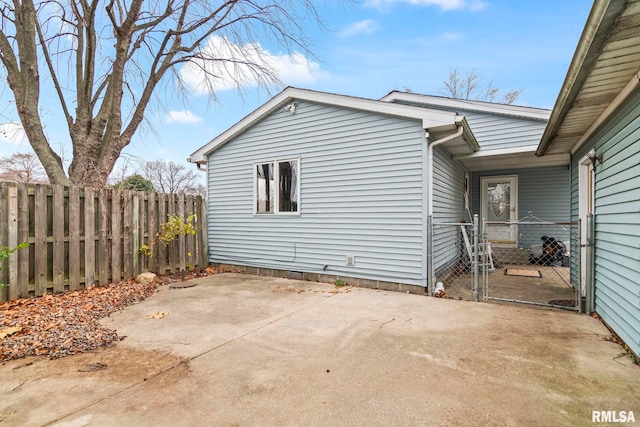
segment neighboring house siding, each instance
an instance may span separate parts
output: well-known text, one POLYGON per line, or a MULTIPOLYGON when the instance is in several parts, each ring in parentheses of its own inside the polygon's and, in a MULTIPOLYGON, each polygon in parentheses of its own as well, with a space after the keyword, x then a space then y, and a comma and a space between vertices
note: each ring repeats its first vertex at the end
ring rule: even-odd
POLYGON ((442 147, 435 147, 433 155, 434 178, 433 213, 434 230, 433 239, 433 246, 434 268, 436 273, 442 268, 459 259, 462 253, 460 228, 451 225, 439 226, 438 223, 458 223, 462 221, 471 222, 464 210, 464 183, 465 171, 460 164, 452 160, 451 155, 442 147))
MULTIPOLYGON (((480 182, 482 177, 509 175, 514 175, 518 177, 518 220, 536 221, 534 217, 547 222, 565 222, 570 220, 570 201, 568 197, 570 193, 570 180, 571 174, 568 166, 554 166, 513 170, 503 170, 480 173, 474 173, 472 177, 472 209, 474 213, 480 213, 480 182), (531 214, 532 218, 526 218, 531 214)), ((528 230, 523 229, 518 243, 521 248, 542 243, 539 239, 542 235, 547 234, 565 241, 569 241, 569 230, 556 226, 535 228, 531 226, 524 226, 528 230)))
POLYGON ((423 157, 426 143, 422 122, 298 101, 295 113, 276 111, 210 155, 208 159, 208 179, 209 191, 208 208, 210 261, 297 271, 325 273, 426 286, 423 201, 423 157), (300 157, 300 216, 253 215, 253 162, 300 157), (355 267, 345 266, 345 255, 355 255, 355 267))
POLYGON ((603 155, 604 163, 596 165, 595 178, 595 304, 596 310, 604 320, 629 346, 636 354, 640 354, 640 94, 636 94, 614 117, 609 120, 609 125, 579 151, 575 154, 573 164, 573 173, 572 211, 574 218, 578 217, 579 196, 578 163, 590 149, 596 147, 597 153, 603 155))

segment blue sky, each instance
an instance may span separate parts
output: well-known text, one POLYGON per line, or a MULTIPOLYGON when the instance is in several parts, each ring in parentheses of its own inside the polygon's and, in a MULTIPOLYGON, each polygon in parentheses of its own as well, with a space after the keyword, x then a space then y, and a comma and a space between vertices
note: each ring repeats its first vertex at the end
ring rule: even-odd
MULTIPOLYGON (((281 71, 283 85, 377 99, 395 89, 437 95, 450 70, 456 67, 461 71, 476 69, 485 79, 503 90, 524 89, 516 104, 552 109, 591 6, 588 0, 368 0, 346 4, 328 0, 318 2, 317 8, 325 28, 308 28, 317 57, 307 61, 295 54, 293 64, 288 54, 263 44, 261 48, 269 53, 273 65, 281 71)), ((132 160, 127 173, 135 173, 136 161, 165 159, 183 163, 191 153, 258 107, 283 88, 274 86, 269 93, 249 84, 240 94, 224 82, 218 82, 217 103, 197 89, 197 74, 192 73, 193 82, 187 105, 176 100, 161 108, 150 109, 146 116, 155 131, 141 129, 125 152, 132 160)), ((30 147, 9 122, 16 120, 9 89, 0 90, 0 124, 0 156, 30 151, 30 147)), ((55 107, 42 104, 50 121, 47 131, 54 148, 68 157, 71 149, 65 129, 55 107)))

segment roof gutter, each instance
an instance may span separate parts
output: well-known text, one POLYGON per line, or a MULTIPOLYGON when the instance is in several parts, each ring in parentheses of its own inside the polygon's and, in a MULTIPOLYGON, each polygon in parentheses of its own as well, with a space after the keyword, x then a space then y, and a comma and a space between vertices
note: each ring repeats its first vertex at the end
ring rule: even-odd
POLYGON ((607 107, 593 124, 580 138, 571 150, 571 154, 573 154, 588 140, 601 129, 609 118, 621 105, 640 85, 640 71, 638 71, 629 82, 616 97, 607 107))

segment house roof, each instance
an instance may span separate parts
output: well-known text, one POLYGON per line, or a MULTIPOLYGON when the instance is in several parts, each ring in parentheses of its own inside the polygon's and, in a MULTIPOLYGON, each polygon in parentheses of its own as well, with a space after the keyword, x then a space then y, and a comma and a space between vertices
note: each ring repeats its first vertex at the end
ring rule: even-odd
POLYGON ((471 153, 463 153, 459 155, 454 155, 454 159, 461 162, 470 172, 534 167, 568 165, 570 159, 569 155, 558 155, 539 158, 534 155, 537 148, 545 126, 551 114, 551 110, 539 108, 481 101, 456 99, 438 96, 392 91, 380 100, 388 102, 399 103, 419 106, 452 110, 460 114, 467 114, 470 123, 481 145, 481 150, 471 153), (526 132, 526 145, 520 135, 514 135, 514 127, 503 123, 504 127, 493 127, 489 130, 486 119, 480 117, 485 114, 525 122, 536 123, 533 127, 522 127, 522 131, 526 132), (500 131, 507 132, 502 138, 503 145, 496 144, 496 133, 500 131), (515 144, 506 145, 509 138, 516 138, 515 144))
POLYGON ((431 135, 438 139, 456 132, 459 126, 463 126, 464 130, 461 137, 446 143, 452 153, 471 152, 479 150, 479 146, 464 116, 453 112, 393 103, 316 91, 288 87, 277 95, 224 132, 196 151, 187 160, 194 163, 206 163, 206 156, 239 135, 270 114, 295 101, 304 101, 388 115, 420 120, 422 121, 423 128, 429 131, 431 135))
POLYGON ((543 121, 547 121, 551 113, 551 110, 539 108, 481 101, 457 99, 439 96, 412 93, 396 91, 392 91, 380 100, 390 102, 406 102, 415 104, 436 106, 459 112, 459 110, 489 113, 530 119, 543 121))
POLYGON ((640 81, 640 0, 596 0, 591 10, 547 126, 536 152, 538 156, 563 153, 573 153, 586 141, 600 129, 622 100, 628 96, 638 85, 640 81))

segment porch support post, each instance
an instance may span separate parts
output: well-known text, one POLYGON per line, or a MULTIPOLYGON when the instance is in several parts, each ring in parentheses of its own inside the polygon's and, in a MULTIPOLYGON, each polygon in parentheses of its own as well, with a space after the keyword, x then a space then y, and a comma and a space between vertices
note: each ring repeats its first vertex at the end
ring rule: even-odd
POLYGON ((473 296, 475 301, 479 303, 479 219, 478 214, 473 214, 473 244, 474 248, 473 253, 474 260, 473 261, 473 296))
POLYGON ((595 244, 594 233, 594 215, 589 213, 586 217, 587 224, 586 229, 586 256, 584 262, 588 263, 585 270, 586 274, 585 282, 586 286, 585 299, 585 310, 586 314, 590 314, 595 311, 595 271, 594 248, 595 244))

